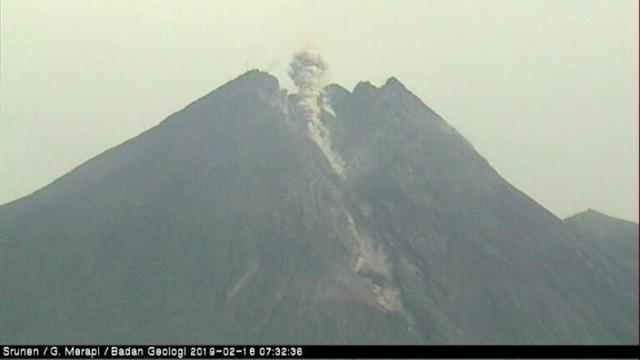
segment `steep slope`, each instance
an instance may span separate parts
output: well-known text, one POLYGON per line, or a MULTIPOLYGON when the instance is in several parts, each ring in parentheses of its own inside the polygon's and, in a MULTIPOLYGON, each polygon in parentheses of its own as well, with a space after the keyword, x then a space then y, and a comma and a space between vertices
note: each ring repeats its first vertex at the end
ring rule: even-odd
POLYGON ((352 273, 344 270, 350 263, 353 240, 338 187, 322 169, 324 163, 305 134, 289 122, 287 99, 271 75, 251 71, 178 112, 155 128, 122 145, 100 155, 32 196, 2 207, 1 298, 3 342, 256 342, 263 341, 338 342, 379 341, 402 342, 408 334, 398 315, 378 310, 373 292, 352 273))
POLYGON ((326 89, 329 103, 313 125, 295 115, 296 97, 281 90, 275 77, 253 70, 210 93, 143 134, 91 160, 31 196, 0 207, 0 336, 3 342, 95 342, 119 343, 168 342, 376 343, 633 343, 638 341, 637 302, 637 269, 623 268, 569 227, 502 179, 467 141, 393 77, 381 89, 362 82, 351 92, 333 84, 326 89))
POLYGON ((637 307, 638 292, 632 280, 638 269, 625 269, 630 275, 623 283, 610 274, 600 272, 599 267, 610 265, 598 251, 581 247, 582 240, 566 229, 560 220, 503 180, 469 143, 395 79, 391 78, 383 87, 377 88, 368 83, 360 83, 352 94, 335 86, 329 89, 337 118, 334 124, 338 147, 348 165, 347 184, 362 211, 367 227, 388 246, 407 307, 416 318, 429 342, 464 343, 634 343, 638 340, 637 307))

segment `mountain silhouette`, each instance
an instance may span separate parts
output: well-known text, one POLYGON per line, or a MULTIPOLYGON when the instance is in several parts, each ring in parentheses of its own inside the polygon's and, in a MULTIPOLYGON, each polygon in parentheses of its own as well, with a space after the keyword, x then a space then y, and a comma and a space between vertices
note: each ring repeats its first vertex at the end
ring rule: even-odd
POLYGON ((598 215, 595 222, 588 213, 562 221, 502 178, 465 138, 393 77, 380 87, 361 81, 352 92, 332 83, 326 88, 320 127, 311 128, 294 110, 297 96, 281 89, 275 77, 254 69, 209 93, 142 134, 91 159, 39 191, 0 208, 0 335, 3 343, 231 343, 370 344, 632 344, 638 342, 638 279, 637 226, 598 215))

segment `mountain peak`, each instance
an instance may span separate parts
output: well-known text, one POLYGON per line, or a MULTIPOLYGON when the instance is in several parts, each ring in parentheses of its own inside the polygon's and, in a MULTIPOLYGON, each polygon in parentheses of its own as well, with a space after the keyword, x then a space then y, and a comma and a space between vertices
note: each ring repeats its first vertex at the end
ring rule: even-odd
POLYGON ((277 78, 269 73, 258 69, 251 69, 240 75, 235 79, 231 82, 243 79, 247 79, 246 81, 269 81, 274 82, 272 81, 278 82, 277 78))
POLYGON ((355 87, 353 91, 354 94, 363 92, 367 93, 371 93, 375 92, 379 89, 370 82, 368 81, 360 81, 355 87))
POLYGON ((396 77, 392 76, 386 80, 383 86, 377 87, 368 81, 360 81, 355 87, 353 93, 364 91, 369 92, 383 90, 402 90, 407 91, 405 85, 399 81, 396 77))
POLYGON ((288 98, 273 75, 252 69, 177 112, 154 128, 94 158, 33 195, 0 207, 0 289, 0 333, 6 343, 144 342, 295 343, 421 344, 464 343, 636 343, 637 263, 637 229, 591 218, 581 223, 607 229, 603 236, 589 229, 593 250, 586 249, 571 229, 505 181, 460 135, 393 76, 381 87, 360 81, 352 94, 336 84, 324 88, 329 99, 300 105, 320 106, 332 115, 306 119, 292 115, 299 93, 288 98), (601 242, 622 233, 621 241, 605 248, 601 242))
POLYGON ((617 221, 617 222, 621 221, 633 223, 632 221, 625 220, 608 215, 595 209, 590 208, 586 210, 565 218, 565 221, 584 221, 588 222, 595 221, 617 221))
POLYGON ((588 208, 588 209, 581 212, 575 214, 567 218, 567 219, 580 217, 583 218, 611 218, 611 217, 601 212, 591 208, 588 208))
POLYGON ((327 85, 325 89, 326 91, 330 93, 335 92, 347 94, 351 93, 350 92, 349 90, 340 85, 335 83, 330 83, 332 84, 327 85))
POLYGON ((239 89, 243 91, 272 91, 276 92, 280 90, 278 78, 266 72, 256 69, 252 69, 239 76, 223 85, 220 89, 225 88, 230 88, 239 89))
POLYGON ((397 78, 392 76, 393 77, 388 78, 384 85, 382 86, 383 90, 384 88, 397 89, 406 89, 406 88, 403 83, 400 82, 397 78))

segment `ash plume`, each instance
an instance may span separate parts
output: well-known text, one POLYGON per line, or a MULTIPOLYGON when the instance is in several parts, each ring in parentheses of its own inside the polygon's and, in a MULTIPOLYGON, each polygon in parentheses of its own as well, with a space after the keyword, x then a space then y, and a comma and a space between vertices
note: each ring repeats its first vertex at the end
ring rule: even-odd
POLYGON ((298 115, 307 120, 314 120, 318 118, 320 113, 319 99, 322 95, 322 91, 325 80, 325 73, 328 67, 321 55, 306 50, 302 50, 294 54, 293 58, 289 65, 288 73, 291 78, 298 89, 298 95, 300 98, 296 106, 298 115))
POLYGON ((327 69, 327 64, 319 54, 311 52, 307 50, 303 50, 294 54, 293 58, 289 65, 289 69, 288 73, 298 89, 298 101, 294 107, 299 117, 307 121, 308 136, 316 144, 323 154, 336 174, 343 177, 345 164, 340 155, 332 149, 331 139, 331 135, 328 128, 324 125, 320 119, 321 110, 323 109, 329 113, 335 115, 330 105, 327 100, 323 95, 323 88, 325 81, 325 73, 327 69))

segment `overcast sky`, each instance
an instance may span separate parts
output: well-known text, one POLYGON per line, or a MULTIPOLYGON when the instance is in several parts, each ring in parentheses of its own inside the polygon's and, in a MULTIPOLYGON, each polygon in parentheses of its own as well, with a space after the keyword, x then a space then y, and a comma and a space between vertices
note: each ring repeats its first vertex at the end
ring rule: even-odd
POLYGON ((638 221, 638 1, 613 0, 493 1, 236 1, 0 1, 0 204, 30 194, 90 158, 147 129, 199 97, 249 69, 256 67, 276 75, 284 87, 292 88, 285 69, 292 53, 308 42, 329 61, 331 81, 352 89, 360 79, 379 85, 394 75, 463 134, 507 180, 562 218, 591 207, 614 216, 638 221))

